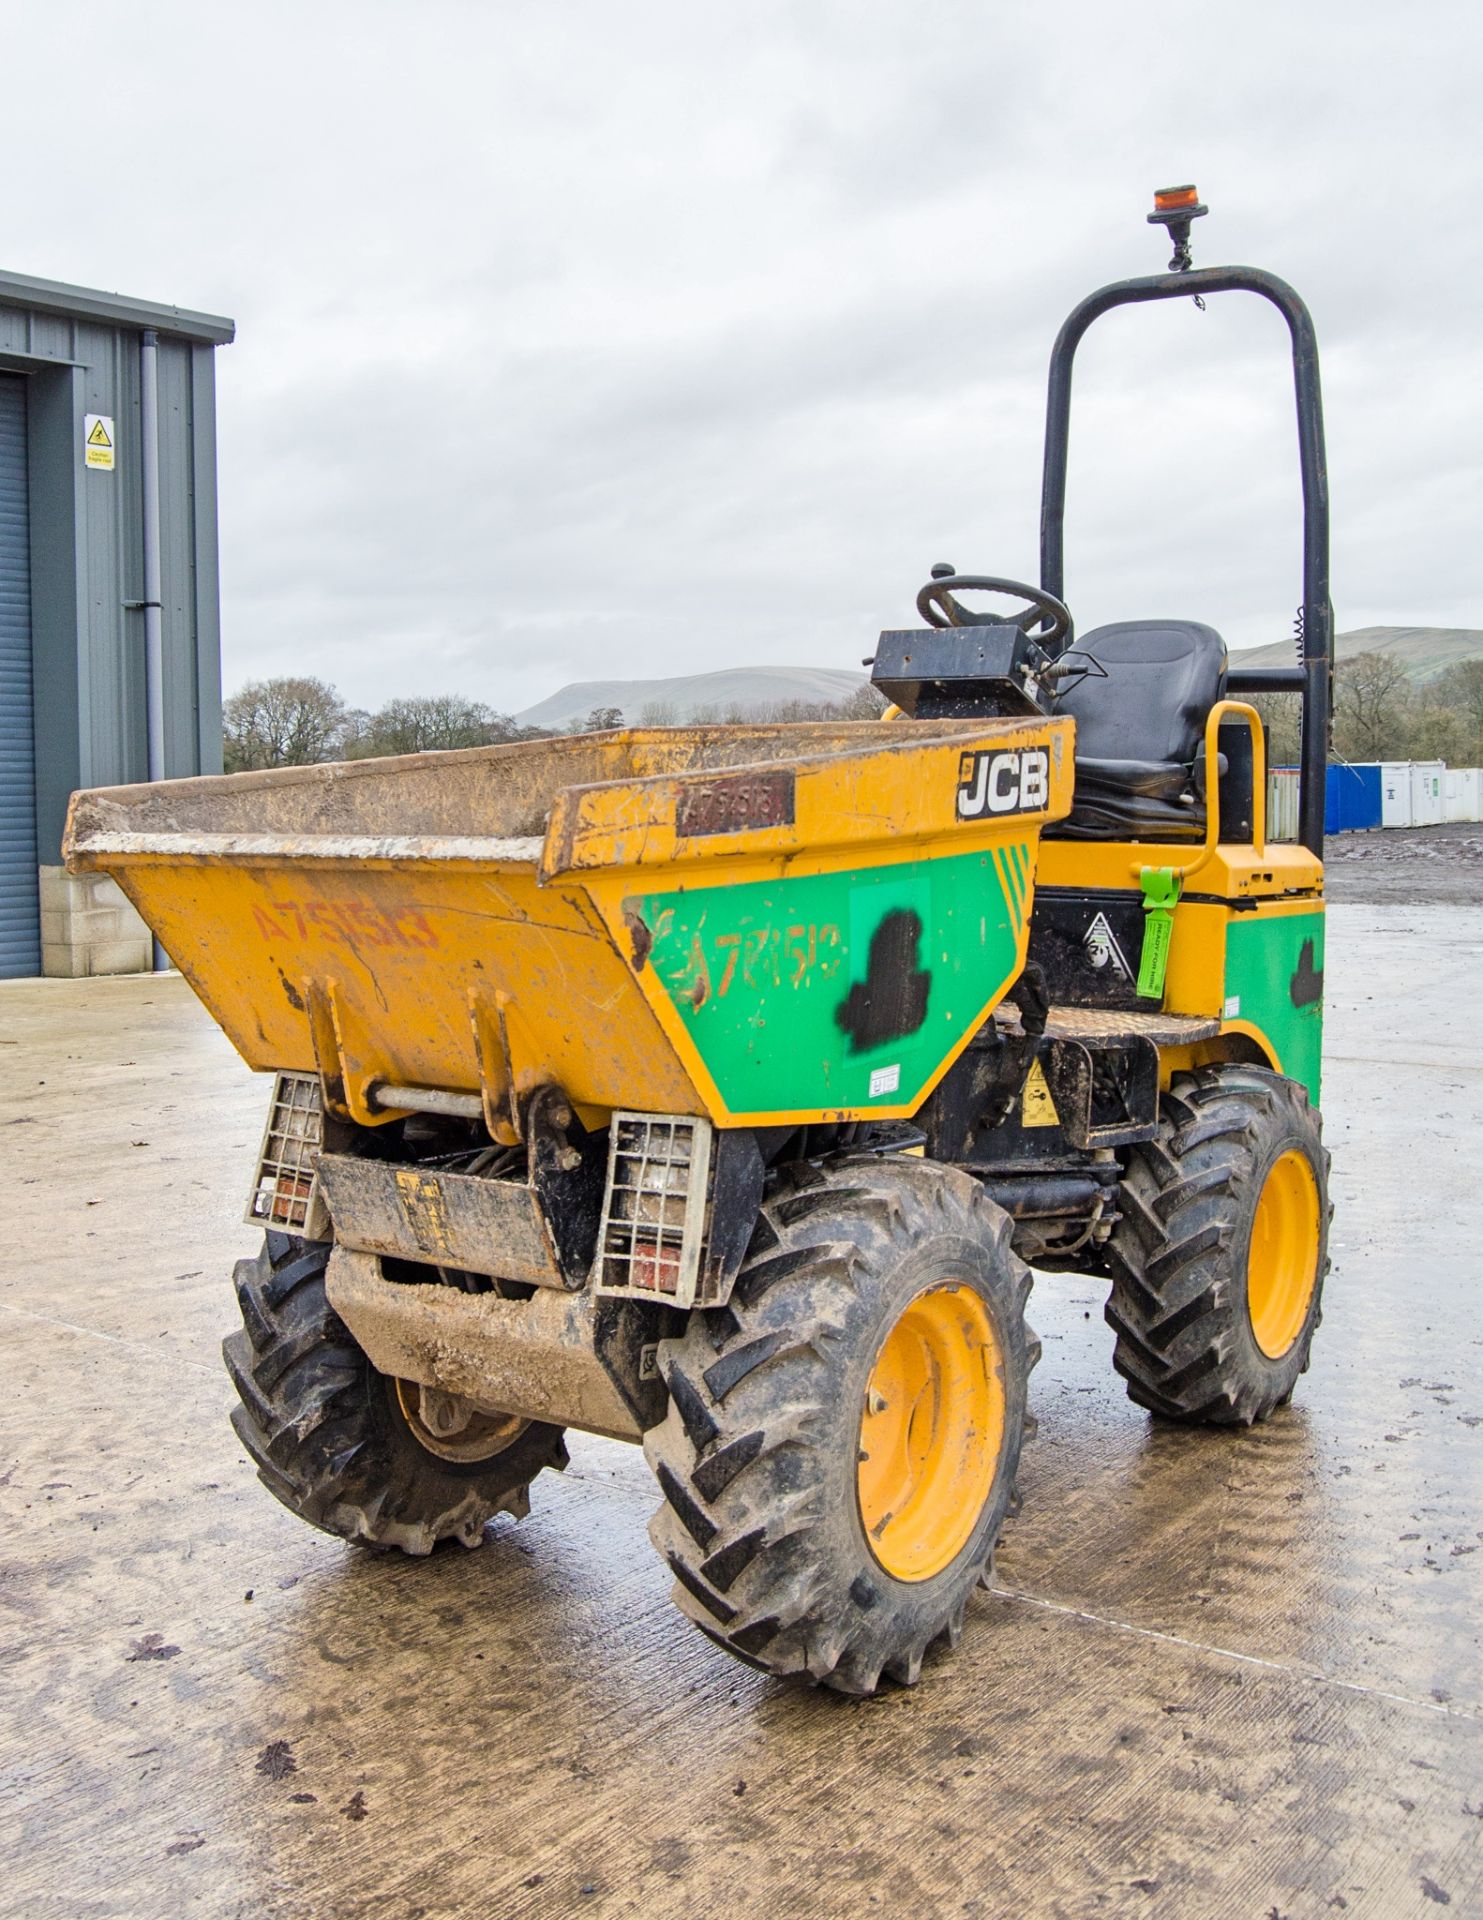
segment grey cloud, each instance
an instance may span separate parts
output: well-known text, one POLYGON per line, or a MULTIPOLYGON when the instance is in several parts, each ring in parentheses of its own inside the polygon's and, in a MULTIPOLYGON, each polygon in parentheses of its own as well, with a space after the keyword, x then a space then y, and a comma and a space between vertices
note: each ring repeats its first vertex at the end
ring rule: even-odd
MULTIPOLYGON (((1196 230, 1197 256, 1269 264, 1306 292, 1326 346, 1340 622, 1483 624, 1473 552, 1478 493, 1473 119, 1479 24, 1462 4, 1370 12, 1329 0, 1179 8, 1071 0, 1016 12, 953 0, 930 9, 766 0, 739 10, 662 0, 292 6, 279 0, 233 15, 160 0, 142 37, 126 16, 65 0, 7 24, 8 49, 32 80, 0 131, 10 179, 8 265, 235 314, 240 340, 219 356, 226 678, 312 668, 366 705, 402 691, 450 689, 518 708, 569 679, 776 661, 852 667, 910 603, 930 561, 1034 574, 1044 363, 1064 310, 1095 283, 1162 264, 1164 238, 1142 223, 1152 187, 1194 177, 1214 210, 1196 230), (84 34, 119 107, 106 117, 76 113, 77 45, 84 34)), ((1109 322, 1079 373, 1069 525, 1069 585, 1082 625, 1142 611, 1191 613, 1248 645, 1286 633, 1297 591, 1296 473, 1280 325, 1213 306, 1109 322)))

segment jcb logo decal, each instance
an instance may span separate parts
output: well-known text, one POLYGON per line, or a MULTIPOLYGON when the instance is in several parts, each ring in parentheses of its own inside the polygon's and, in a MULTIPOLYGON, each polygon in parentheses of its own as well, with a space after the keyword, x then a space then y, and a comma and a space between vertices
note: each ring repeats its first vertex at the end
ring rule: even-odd
POLYGON ((959 819, 975 819, 986 815, 996 817, 1040 811, 1047 807, 1049 799, 1049 752, 1044 746, 1021 749, 997 749, 972 751, 961 756, 956 809, 959 819))

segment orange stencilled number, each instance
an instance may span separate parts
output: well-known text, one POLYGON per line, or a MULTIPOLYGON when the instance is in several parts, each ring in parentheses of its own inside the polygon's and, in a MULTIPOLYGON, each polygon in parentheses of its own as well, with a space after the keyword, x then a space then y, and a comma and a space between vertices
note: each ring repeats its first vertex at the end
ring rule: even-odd
MULTIPOLYGON (((744 985, 755 989, 786 984, 796 989, 807 985, 813 978, 830 979, 838 972, 842 958, 840 928, 834 924, 799 923, 781 930, 768 925, 715 935, 716 999, 725 998, 734 986, 739 970, 744 985)), ((687 986, 694 973, 693 955, 681 980, 687 986)))
POLYGON ((398 911, 391 921, 397 938, 404 944, 416 947, 432 948, 439 945, 438 937, 421 910, 406 908, 398 911))
POLYGON ((717 936, 716 946, 725 953, 725 962, 717 992, 717 997, 724 997, 730 989, 736 969, 741 936, 733 933, 717 936))
POLYGON ((343 941, 346 937, 344 926, 339 917, 340 910, 336 904, 317 901, 306 903, 303 916, 314 929, 324 934, 326 938, 338 942, 343 941))
POLYGON ((340 909, 343 920, 349 930, 347 937, 353 939, 358 935, 379 946, 393 944, 394 937, 384 916, 375 909, 363 903, 350 903, 340 909))
POLYGON ((252 911, 257 929, 264 941, 320 938, 336 944, 435 949, 440 943, 437 933, 421 909, 406 907, 389 912, 364 901, 285 900, 273 900, 267 909, 255 904, 252 911))

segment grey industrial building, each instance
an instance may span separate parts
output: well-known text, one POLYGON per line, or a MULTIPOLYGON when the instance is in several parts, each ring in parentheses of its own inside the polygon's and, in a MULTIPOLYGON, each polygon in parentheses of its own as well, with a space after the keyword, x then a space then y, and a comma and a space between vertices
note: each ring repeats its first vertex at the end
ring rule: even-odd
POLYGON ((235 336, 230 319, 0 272, 0 977, 138 971, 151 965, 149 935, 113 882, 102 876, 69 876, 59 862, 67 800, 74 788, 221 771, 214 354, 235 336))

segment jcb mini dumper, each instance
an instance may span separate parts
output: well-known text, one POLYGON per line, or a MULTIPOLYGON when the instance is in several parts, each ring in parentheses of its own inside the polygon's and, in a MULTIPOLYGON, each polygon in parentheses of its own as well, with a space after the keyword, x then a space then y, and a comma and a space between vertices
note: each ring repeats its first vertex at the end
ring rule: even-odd
POLYGON ((1040 587, 938 569, 917 602, 926 624, 880 636, 873 677, 894 705, 887 722, 651 730, 82 793, 72 803, 69 863, 114 874, 249 1065, 276 1075, 248 1210, 267 1238, 235 1272, 243 1326, 225 1342, 239 1433, 269 1490, 305 1520, 354 1542, 424 1554, 445 1538, 476 1546, 496 1512, 525 1513, 532 1479, 565 1461, 564 1427, 642 1442, 663 1501, 650 1529, 686 1615, 753 1666, 858 1693, 917 1677, 928 1648, 956 1638, 1012 1503, 1037 1343, 1025 1323, 1028 1265, 1106 1276, 1117 1364, 1135 1401, 1162 1417, 1239 1427, 1284 1404, 1308 1361, 1326 1263, 1327 1180, 1317 1112, 1323 967, 1322 786, 1329 689, 1327 531, 1316 351, 1302 302, 1265 273, 1189 268, 1190 189, 1157 205, 1177 244, 1169 274, 1103 289, 1070 316, 1052 357, 1040 587), (1306 507, 1303 659, 1288 671, 1236 676, 1212 627, 1161 617, 1075 635, 1060 592, 1071 357, 1088 323, 1112 305, 1237 289, 1273 300, 1291 326, 1306 507), (1278 687, 1304 695, 1301 845, 1266 842, 1262 728, 1234 693, 1278 687), (979 589, 1018 601, 1005 618, 969 610, 979 589))

